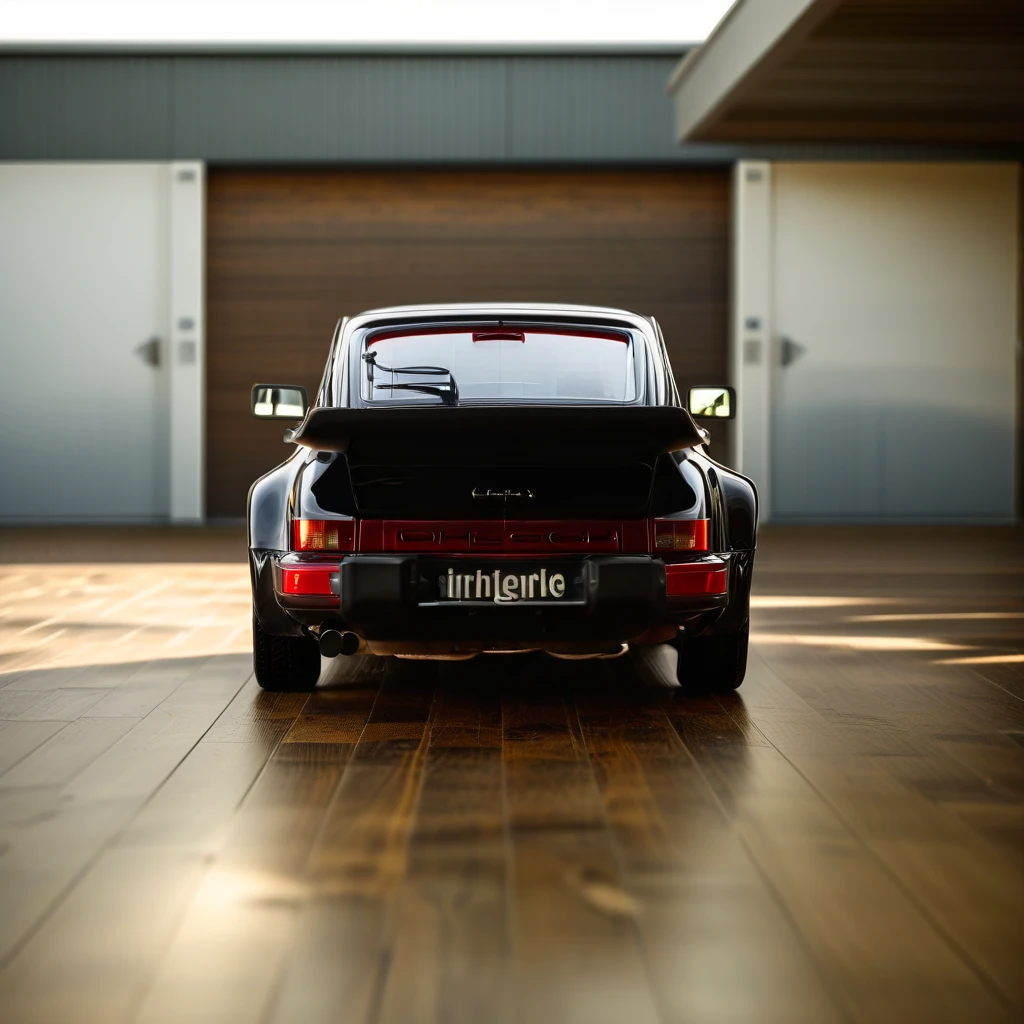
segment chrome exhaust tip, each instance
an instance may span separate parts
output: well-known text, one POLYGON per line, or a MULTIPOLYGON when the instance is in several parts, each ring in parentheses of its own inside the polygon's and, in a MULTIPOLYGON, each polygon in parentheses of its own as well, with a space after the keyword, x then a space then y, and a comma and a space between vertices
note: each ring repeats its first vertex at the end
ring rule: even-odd
POLYGON ((328 658, 333 658, 339 655, 346 656, 351 656, 357 653, 361 644, 359 636, 353 632, 328 629, 321 631, 319 638, 319 647, 321 655, 328 658))

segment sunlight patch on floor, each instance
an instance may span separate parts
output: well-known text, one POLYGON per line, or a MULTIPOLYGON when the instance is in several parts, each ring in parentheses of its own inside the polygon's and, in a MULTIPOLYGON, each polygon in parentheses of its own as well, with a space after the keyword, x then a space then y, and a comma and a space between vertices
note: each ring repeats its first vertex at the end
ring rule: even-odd
POLYGON ((845 648, 853 650, 896 652, 905 651, 926 651, 968 650, 972 649, 970 645, 952 644, 928 638, 910 637, 799 634, 752 633, 749 641, 754 644, 815 646, 845 648))
POLYGON ((1008 664, 1019 664, 1024 663, 1024 653, 1010 653, 994 655, 972 656, 938 660, 937 664, 954 665, 985 665, 1008 664))
POLYGON ((916 613, 896 614, 859 615, 849 617, 847 621, 868 623, 876 622, 923 621, 994 620, 1007 620, 1024 619, 1024 611, 985 611, 981 612, 916 613))
POLYGON ((813 595, 751 595, 751 607, 755 609, 796 609, 833 608, 863 606, 875 606, 910 603, 907 599, 895 598, 860 597, 813 595))

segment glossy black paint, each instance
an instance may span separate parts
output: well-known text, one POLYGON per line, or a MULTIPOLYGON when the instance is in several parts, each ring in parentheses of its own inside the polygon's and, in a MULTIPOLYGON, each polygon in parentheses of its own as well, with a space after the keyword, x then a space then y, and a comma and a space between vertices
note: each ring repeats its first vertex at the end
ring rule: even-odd
MULTIPOLYGON (((318 397, 303 423, 289 435, 320 448, 297 446, 285 462, 256 481, 249 492, 248 528, 254 609, 264 630, 277 635, 300 635, 324 623, 341 629, 348 626, 342 609, 283 607, 274 590, 274 563, 290 550, 290 519, 355 513, 355 507, 325 509, 319 504, 317 484, 340 458, 353 437, 352 426, 369 417, 389 418, 400 410, 366 410, 351 379, 358 369, 361 340, 370 326, 415 322, 436 322, 447 314, 431 310, 429 317, 402 310, 386 310, 338 323, 318 397)), ((680 400, 657 323, 625 313, 646 340, 643 401, 637 420, 652 416, 651 425, 662 424, 649 454, 674 448, 672 441, 687 445, 660 457, 656 473, 679 473, 679 499, 673 509, 652 509, 649 514, 677 514, 710 520, 710 546, 729 566, 729 598, 669 599, 665 608, 640 618, 679 623, 692 632, 729 632, 746 620, 756 539, 758 497, 752 481, 712 460, 704 450, 692 420, 680 400)), ((477 420, 477 448, 507 451, 509 443, 494 426, 498 418, 484 406, 447 409, 428 405, 421 410, 402 410, 403 428, 375 427, 372 433, 389 439, 415 458, 425 416, 458 417, 477 420)), ((512 407, 500 411, 521 420, 533 413, 550 422, 548 429, 557 433, 557 424, 582 412, 577 408, 512 407)), ((510 636, 529 626, 527 620, 503 608, 493 629, 510 636)), ((574 318, 593 326, 619 323, 613 310, 574 318)), ((617 406, 584 411, 581 420, 602 412, 617 420, 631 411, 617 406)), ((565 639, 595 635, 601 631, 573 627, 562 631, 565 639)), ((604 431, 597 444, 622 445, 623 441, 604 431)), ((530 322, 559 322, 550 310, 530 322)), ((572 443, 588 447, 583 432, 573 431, 572 443)), ((607 631, 609 619, 601 614, 590 621, 607 631)), ((494 322, 528 322, 519 312, 516 317, 494 318, 494 322)), ((643 431, 624 430, 634 448, 643 431)), ((409 639, 421 632, 420 626, 407 622, 409 639)), ((459 311, 441 322, 471 318, 459 311)), ((486 323, 486 316, 472 315, 472 323, 486 323)), ((430 637, 448 640, 431 628, 430 637)), ((600 464, 594 463, 593 472, 600 475, 600 464)))
POLYGON ((449 407, 422 406, 390 409, 348 408, 312 409, 298 428, 286 434, 286 439, 315 450, 350 453, 355 447, 386 451, 407 446, 410 438, 428 430, 432 445, 488 453, 530 457, 537 451, 587 448, 620 459, 632 454, 649 457, 703 443, 693 419, 680 406, 607 406, 577 404, 550 406, 489 405, 449 407))

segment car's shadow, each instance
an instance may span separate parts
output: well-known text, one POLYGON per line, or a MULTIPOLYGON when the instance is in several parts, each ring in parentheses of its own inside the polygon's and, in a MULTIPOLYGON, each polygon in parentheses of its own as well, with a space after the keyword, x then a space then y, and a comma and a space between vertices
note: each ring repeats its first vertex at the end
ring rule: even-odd
POLYGON ((558 697, 575 702, 580 698, 601 699, 633 709, 674 707, 697 709, 719 709, 743 723, 747 720, 742 698, 736 693, 714 695, 702 690, 695 681, 681 686, 676 676, 677 653, 667 644, 634 649, 619 658, 575 660, 558 659, 542 653, 481 655, 469 661, 437 661, 361 656, 325 660, 317 694, 329 701, 329 695, 356 687, 375 687, 469 693, 500 697, 502 702, 558 697))

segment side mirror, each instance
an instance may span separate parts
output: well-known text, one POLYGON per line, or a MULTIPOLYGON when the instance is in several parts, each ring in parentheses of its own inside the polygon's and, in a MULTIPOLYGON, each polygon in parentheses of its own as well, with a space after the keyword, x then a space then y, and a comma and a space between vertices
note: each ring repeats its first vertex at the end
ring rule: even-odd
POLYGON ((296 385, 257 384, 252 387, 251 398, 251 407, 252 415, 258 418, 300 420, 305 416, 308 406, 306 388, 296 385))
POLYGON ((724 386, 698 386, 689 389, 687 407, 691 416, 699 418, 731 419, 735 417, 736 409, 735 391, 732 387, 724 386))

